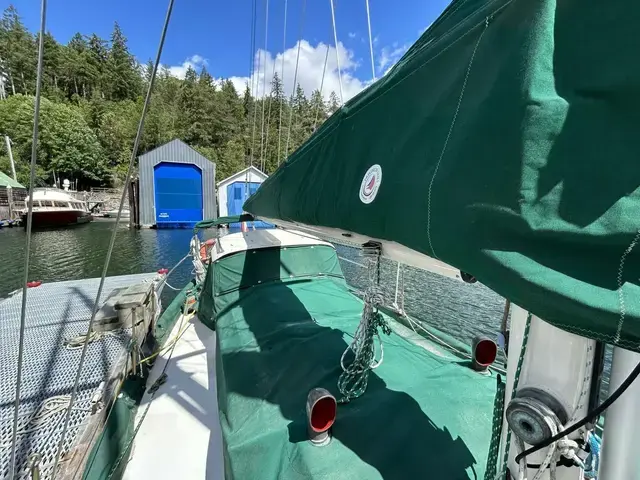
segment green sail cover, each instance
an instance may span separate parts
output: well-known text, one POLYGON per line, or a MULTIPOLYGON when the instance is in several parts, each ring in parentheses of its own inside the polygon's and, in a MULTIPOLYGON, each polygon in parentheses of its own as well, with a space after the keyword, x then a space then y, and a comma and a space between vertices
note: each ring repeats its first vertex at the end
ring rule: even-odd
POLYGON ((469 272, 498 293, 565 330, 640 351, 640 246, 636 245, 640 223, 640 39, 640 3, 628 0, 589 2, 542 0, 455 0, 388 74, 344 105, 264 183, 243 209, 257 216, 337 228, 396 242, 469 272))

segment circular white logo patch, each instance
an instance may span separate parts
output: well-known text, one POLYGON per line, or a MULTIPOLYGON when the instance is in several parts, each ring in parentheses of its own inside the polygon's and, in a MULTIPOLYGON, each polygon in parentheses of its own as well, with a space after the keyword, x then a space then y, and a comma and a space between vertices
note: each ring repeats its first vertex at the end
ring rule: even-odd
POLYGON ((367 171, 362 181, 359 194, 359 197, 362 202, 366 204, 372 203, 376 196, 382 181, 382 168, 377 164, 370 167, 367 171))

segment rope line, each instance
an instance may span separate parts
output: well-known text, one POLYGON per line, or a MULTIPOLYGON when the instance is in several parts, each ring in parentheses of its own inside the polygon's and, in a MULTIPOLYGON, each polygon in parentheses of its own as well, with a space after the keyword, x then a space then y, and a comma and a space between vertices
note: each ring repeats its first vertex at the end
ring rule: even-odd
POLYGON ((339 84, 340 98, 341 106, 344 102, 343 97, 343 92, 341 72, 340 62, 339 55, 339 47, 336 27, 335 16, 334 1, 330 0, 331 10, 332 22, 336 52, 336 56, 339 84))
POLYGON ((112 332, 106 332, 90 331, 89 333, 81 334, 70 338, 65 341, 65 347, 69 350, 73 350, 77 349, 82 348, 85 342, 92 343, 110 334, 112 332))
POLYGON ((470 74, 477 50, 482 39, 489 25, 489 17, 486 17, 484 24, 484 28, 479 36, 469 61, 465 76, 452 121, 450 126, 432 176, 431 180, 429 184, 428 193, 427 226, 427 232, 429 244, 433 257, 439 259, 432 244, 431 233, 431 214, 432 192, 433 186, 441 163, 444 157, 447 147, 455 126, 470 74))
POLYGON ((41 89, 43 70, 44 39, 46 27, 46 0, 41 0, 41 8, 36 88, 34 103, 34 119, 32 137, 32 144, 30 164, 29 197, 27 217, 24 274, 22 286, 22 296, 20 320, 18 355, 13 424, 13 430, 9 472, 9 478, 15 478, 16 463, 18 414, 20 405, 20 400, 22 376, 22 370, 24 359, 24 345, 26 325, 26 318, 27 296, 29 276, 31 242, 32 234, 33 210, 33 200, 37 155, 37 151, 41 89))
POLYGON ((500 447, 500 442, 503 424, 505 392, 505 384, 502 379, 501 375, 497 375, 496 394, 494 400, 494 404, 492 428, 492 434, 489 447, 489 451, 487 457, 484 479, 489 480, 496 478, 498 458, 500 447))
MULTIPOLYGON (((289 1, 285 0, 284 9, 284 22, 283 45, 282 59, 281 74, 281 81, 284 88, 284 54, 286 50, 286 40, 287 18, 287 10, 288 2, 289 1)), ((279 114, 278 137, 278 150, 277 155, 278 167, 280 164, 281 159, 280 155, 281 149, 282 127, 282 113, 284 101, 281 99, 279 99, 280 106, 279 107, 279 114)))
POLYGON ((306 0, 303 0, 302 5, 301 18, 300 22, 298 42, 296 60, 292 90, 290 103, 290 110, 288 130, 285 151, 284 159, 288 158, 288 153, 290 141, 293 116, 294 110, 293 105, 293 101, 297 85, 297 81, 299 62, 302 37, 304 29, 304 25, 306 5, 306 0))
MULTIPOLYGON (((532 314, 528 313, 525 324, 522 343, 515 374, 513 386, 511 394, 511 398, 514 398, 517 392, 520 376, 526 353, 531 323, 532 314)), ((511 443, 511 428, 507 429, 507 434, 505 444, 505 449, 503 457, 502 468, 494 480, 499 480, 502 475, 507 471, 510 447, 511 443)))
POLYGON ((338 380, 338 388, 342 396, 338 403, 347 403, 363 394, 367 390, 369 371, 376 368, 383 362, 384 352, 378 331, 378 327, 387 335, 391 335, 391 330, 383 316, 378 310, 378 306, 382 305, 384 298, 382 291, 377 286, 372 286, 365 292, 364 305, 362 316, 351 343, 345 350, 341 356, 340 363, 343 371, 338 380), (380 359, 376 361, 374 339, 377 335, 380 343, 380 359), (345 367, 345 357, 349 350, 353 351, 354 359, 351 364, 345 367))
POLYGON ((590 452, 584 463, 584 477, 587 479, 593 479, 597 478, 600 463, 601 441, 600 437, 592 431, 587 433, 587 442, 590 448, 590 452))
MULTIPOLYGON (((114 247, 125 199, 131 179, 132 173, 144 127, 144 122, 149 106, 156 76, 172 11, 174 0, 169 0, 168 7, 153 68, 134 143, 122 192, 117 216, 113 227, 100 281, 88 327, 88 332, 92 331, 95 318, 98 310, 111 257, 114 247)), ((55 457, 52 478, 55 478, 66 435, 69 425, 72 408, 77 396, 79 382, 84 364, 89 343, 89 336, 87 336, 84 343, 72 390, 70 405, 66 412, 62 433, 55 457)))
POLYGON ((384 294, 380 286, 380 248, 369 247, 363 251, 369 265, 368 270, 370 285, 364 295, 364 305, 361 319, 351 342, 344 351, 340 360, 340 364, 343 371, 338 380, 338 388, 342 396, 338 403, 344 404, 360 396, 366 391, 370 371, 381 365, 384 357, 384 348, 378 331, 379 327, 385 335, 390 335, 392 331, 378 308, 384 304, 384 294), (380 358, 376 362, 374 337, 377 337, 380 344, 380 358), (350 349, 355 357, 349 366, 345 366, 345 358, 350 349))

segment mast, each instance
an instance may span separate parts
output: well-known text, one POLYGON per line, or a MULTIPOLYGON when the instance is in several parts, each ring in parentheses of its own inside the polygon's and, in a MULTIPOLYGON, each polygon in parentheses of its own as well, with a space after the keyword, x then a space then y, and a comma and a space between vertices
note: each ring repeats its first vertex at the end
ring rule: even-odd
POLYGON ((10 163, 12 174, 13 179, 17 182, 17 177, 16 173, 14 160, 12 152, 11 143, 11 141, 8 135, 5 135, 4 137, 10 163))
MULTIPOLYGON (((640 422, 640 383, 636 380, 622 396, 608 409, 602 442, 607 446, 603 449, 599 479, 604 480, 631 479, 640 478, 640 462, 631 460, 637 458, 637 426, 640 422)), ((640 362, 640 354, 622 348, 615 347, 613 354, 609 392, 616 391, 629 375, 640 362)))

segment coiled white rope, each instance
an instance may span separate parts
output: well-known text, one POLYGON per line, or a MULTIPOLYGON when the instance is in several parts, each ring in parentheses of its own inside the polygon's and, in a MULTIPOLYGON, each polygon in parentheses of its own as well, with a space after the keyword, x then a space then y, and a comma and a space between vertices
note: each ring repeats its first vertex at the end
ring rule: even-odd
MULTIPOLYGON (((17 428, 15 435, 24 435, 32 433, 50 425, 54 421, 54 417, 60 413, 65 411, 71 405, 71 395, 59 395, 46 398, 35 412, 31 414, 28 420, 24 423, 22 427, 17 428)), ((6 448, 11 447, 12 442, 0 444, 0 448, 6 448)), ((74 407, 74 410, 91 411, 91 409, 74 407)))
POLYGON ((109 335, 113 332, 99 332, 94 330, 88 333, 80 334, 70 338, 65 341, 65 345, 66 349, 70 350, 74 350, 82 348, 85 342, 91 343, 100 339, 105 336, 109 335), (89 338, 87 341, 87 336, 89 338))

